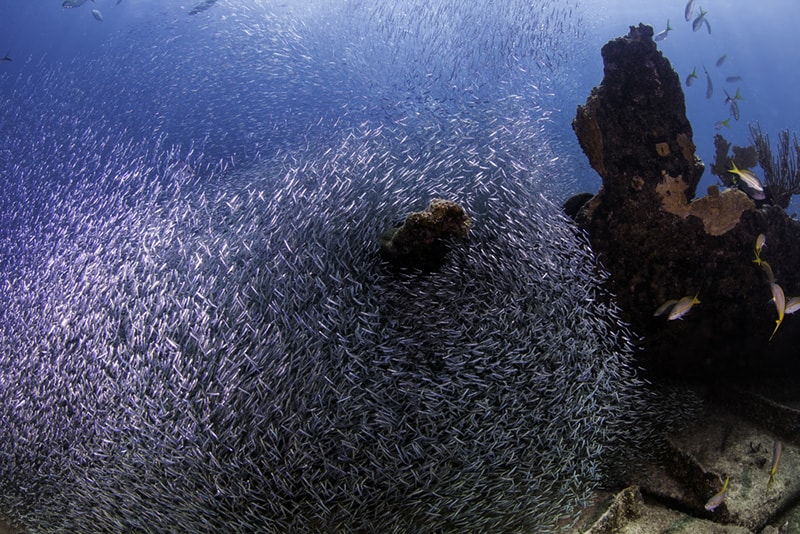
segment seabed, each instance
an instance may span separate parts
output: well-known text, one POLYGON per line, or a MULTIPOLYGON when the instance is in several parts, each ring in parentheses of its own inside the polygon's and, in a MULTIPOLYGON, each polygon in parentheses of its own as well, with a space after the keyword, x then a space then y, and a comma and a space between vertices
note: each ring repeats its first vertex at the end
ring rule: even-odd
POLYGON ((773 382, 756 387, 740 388, 721 383, 719 390, 709 389, 703 392, 707 400, 704 411, 693 425, 667 437, 666 455, 661 465, 648 465, 631 481, 631 485, 617 492, 597 492, 591 505, 584 510, 572 533, 593 534, 646 534, 659 533, 724 534, 787 534, 800 532, 800 399, 797 395, 797 388, 787 381, 783 384, 773 382), (712 512, 705 511, 704 504, 721 489, 726 476, 730 476, 729 489, 722 504, 712 512), (772 485, 768 487, 776 439, 782 443, 782 452, 772 485))

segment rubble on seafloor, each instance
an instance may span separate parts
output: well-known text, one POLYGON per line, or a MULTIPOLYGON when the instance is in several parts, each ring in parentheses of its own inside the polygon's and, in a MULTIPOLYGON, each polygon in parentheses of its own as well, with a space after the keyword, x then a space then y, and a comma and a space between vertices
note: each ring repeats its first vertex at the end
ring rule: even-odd
POLYGON ((587 508, 572 532, 590 534, 626 534, 659 532, 784 534, 800 532, 800 408, 795 385, 786 382, 770 382, 768 391, 732 386, 705 392, 709 399, 704 412, 694 424, 666 438, 667 447, 660 459, 648 464, 629 481, 631 485, 612 496, 599 494, 595 505, 587 508), (730 477, 729 488, 722 503, 713 511, 707 511, 704 504, 722 488, 725 477, 730 477), (780 443, 781 454, 775 464, 775 443, 780 443), (774 480, 769 483, 774 464, 774 480))

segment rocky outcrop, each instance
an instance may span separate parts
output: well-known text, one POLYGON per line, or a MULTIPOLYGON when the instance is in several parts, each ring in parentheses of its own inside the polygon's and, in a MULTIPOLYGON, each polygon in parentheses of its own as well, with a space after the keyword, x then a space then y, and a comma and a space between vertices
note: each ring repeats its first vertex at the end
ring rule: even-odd
POLYGON ((611 41, 603 47, 604 79, 578 110, 573 126, 584 151, 603 182, 600 191, 580 207, 570 206, 579 225, 588 231, 594 251, 611 276, 609 283, 635 332, 643 337, 641 359, 647 370, 686 377, 732 372, 745 374, 797 365, 796 347, 800 339, 800 317, 787 316, 770 342, 778 316, 766 272, 753 262, 756 237, 763 232, 767 240, 761 256, 770 263, 776 280, 788 297, 800 294, 800 225, 775 206, 758 207, 742 192, 711 187, 707 196, 694 198, 704 166, 694 154, 691 126, 686 118, 683 92, 677 74, 655 46, 650 26, 631 27, 629 35, 611 41), (679 321, 653 313, 664 302, 698 294, 700 302, 679 321))

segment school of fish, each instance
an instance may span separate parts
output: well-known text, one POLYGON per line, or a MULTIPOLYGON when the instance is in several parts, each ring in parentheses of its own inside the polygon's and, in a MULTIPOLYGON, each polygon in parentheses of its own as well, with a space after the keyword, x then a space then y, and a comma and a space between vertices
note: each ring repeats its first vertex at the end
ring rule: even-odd
POLYGON ((14 90, 26 98, 7 101, 0 133, 0 352, 0 383, 14 386, 0 389, 0 510, 30 532, 547 532, 557 530, 558 518, 574 512, 608 473, 608 460, 630 458, 632 447, 651 441, 657 407, 633 366, 633 343, 586 240, 551 201, 548 177, 559 174, 558 153, 547 134, 546 86, 581 26, 564 2, 470 2, 338 3, 317 19, 292 17, 251 1, 225 21, 212 21, 200 29, 227 44, 225 58, 163 38, 145 48, 153 28, 124 36, 125 62, 108 46, 101 57, 39 72, 14 90), (469 238, 437 273, 393 272, 378 256, 380 233, 439 196, 459 202, 475 222, 469 238), (238 146, 246 156, 211 157, 238 146), (182 131, 197 144, 171 144, 182 131))

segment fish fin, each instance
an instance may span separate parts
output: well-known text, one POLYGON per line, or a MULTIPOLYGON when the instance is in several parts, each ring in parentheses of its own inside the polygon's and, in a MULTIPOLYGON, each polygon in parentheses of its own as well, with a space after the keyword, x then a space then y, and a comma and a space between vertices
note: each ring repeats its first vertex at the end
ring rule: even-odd
POLYGON ((782 320, 781 319, 777 319, 779 320, 776 320, 776 324, 775 328, 772 333, 769 339, 769 341, 771 341, 778 329, 781 324, 782 320))

